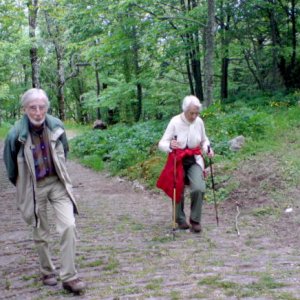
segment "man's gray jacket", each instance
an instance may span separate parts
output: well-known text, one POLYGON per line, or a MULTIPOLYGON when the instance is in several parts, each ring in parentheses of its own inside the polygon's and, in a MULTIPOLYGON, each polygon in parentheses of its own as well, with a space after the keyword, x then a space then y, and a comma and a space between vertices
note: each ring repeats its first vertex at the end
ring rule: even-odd
MULTIPOLYGON (((5 140, 4 155, 3 155, 9 179, 17 188, 17 204, 18 208, 21 212, 24 219, 27 223, 36 227, 39 227, 38 210, 38 206, 35 199, 36 181, 35 170, 32 152, 33 145, 29 131, 29 119, 25 114, 14 126, 9 132, 5 140)), ((55 168, 58 177, 65 187, 74 207, 74 213, 78 214, 75 198, 73 194, 71 181, 66 168, 66 155, 68 151, 68 144, 63 124, 59 119, 47 114, 45 122, 45 130, 47 130, 49 141, 49 145, 55 168)))

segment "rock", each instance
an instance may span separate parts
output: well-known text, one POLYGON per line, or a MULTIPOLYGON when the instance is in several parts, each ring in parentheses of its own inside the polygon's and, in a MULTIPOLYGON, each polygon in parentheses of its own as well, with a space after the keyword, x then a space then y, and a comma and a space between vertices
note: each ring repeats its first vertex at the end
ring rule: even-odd
POLYGON ((93 125, 93 129, 98 129, 102 130, 107 129, 107 125, 101 120, 96 120, 93 125))
POLYGON ((135 189, 144 190, 144 186, 141 184, 136 180, 134 180, 133 183, 133 188, 135 189))
POLYGON ((239 136, 233 139, 228 142, 230 147, 230 150, 234 151, 238 151, 242 148, 245 143, 245 137, 241 135, 242 136, 239 136))

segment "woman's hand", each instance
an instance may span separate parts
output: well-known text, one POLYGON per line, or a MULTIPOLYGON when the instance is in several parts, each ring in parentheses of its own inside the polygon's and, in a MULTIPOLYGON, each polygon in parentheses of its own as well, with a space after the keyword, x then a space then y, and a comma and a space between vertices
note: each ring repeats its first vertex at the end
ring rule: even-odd
POLYGON ((208 145, 207 155, 209 158, 213 158, 214 157, 214 153, 213 149, 209 146, 208 145))
POLYGON ((178 143, 176 139, 172 139, 170 143, 170 148, 173 149, 178 149, 178 143))

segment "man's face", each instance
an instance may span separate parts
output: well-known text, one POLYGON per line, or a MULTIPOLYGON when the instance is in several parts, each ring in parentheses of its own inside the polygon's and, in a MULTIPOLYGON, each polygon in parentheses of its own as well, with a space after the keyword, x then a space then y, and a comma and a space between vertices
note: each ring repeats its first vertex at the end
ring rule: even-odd
POLYGON ((45 99, 41 98, 37 98, 28 102, 25 108, 25 112, 27 115, 31 123, 35 126, 41 126, 45 120, 46 115, 48 108, 45 99))
POLYGON ((184 113, 187 120, 192 123, 192 122, 196 121, 195 120, 199 115, 199 108, 197 106, 191 105, 185 113, 184 113))

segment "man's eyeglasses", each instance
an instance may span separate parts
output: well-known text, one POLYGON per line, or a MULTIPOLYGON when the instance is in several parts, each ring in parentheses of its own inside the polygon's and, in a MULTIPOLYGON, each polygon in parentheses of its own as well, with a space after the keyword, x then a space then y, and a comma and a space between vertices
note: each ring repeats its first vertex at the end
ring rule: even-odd
POLYGON ((32 105, 34 106, 30 106, 28 107, 30 111, 35 112, 39 111, 43 112, 47 110, 47 106, 46 105, 42 105, 38 106, 32 105))

